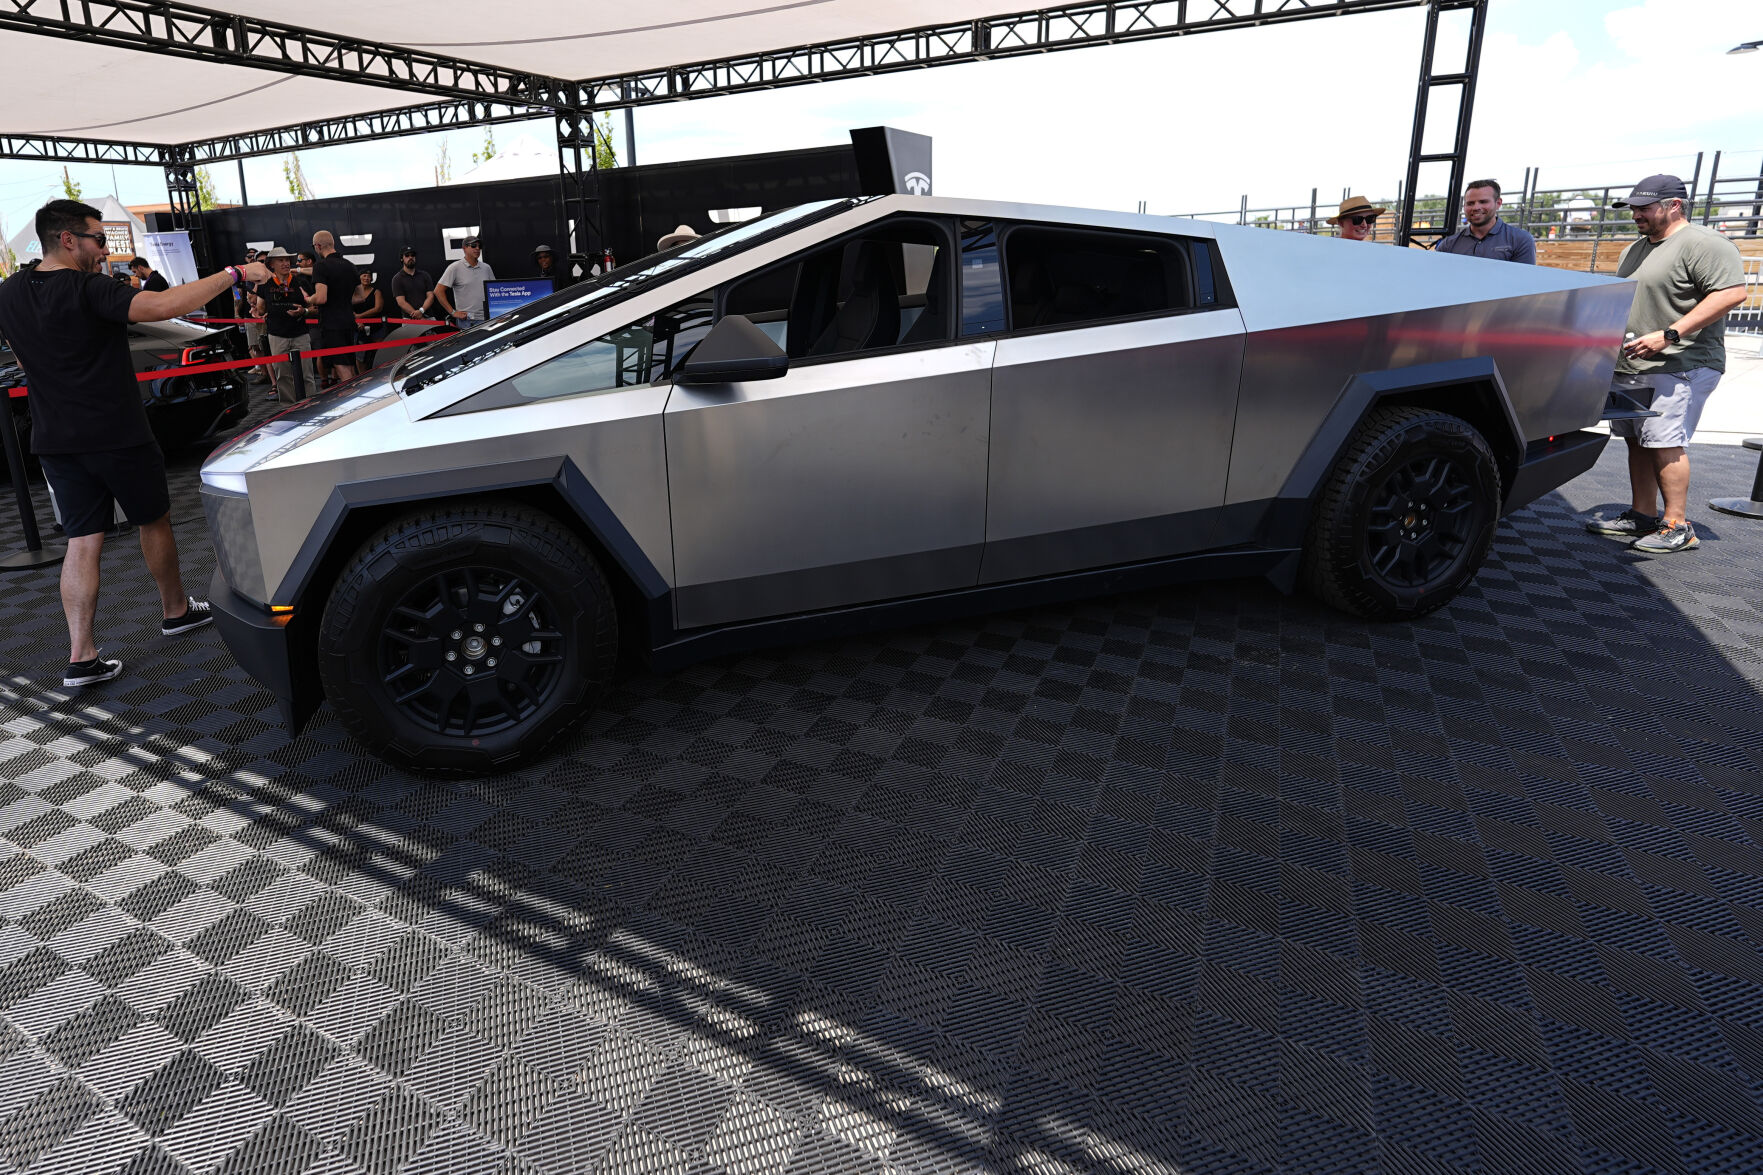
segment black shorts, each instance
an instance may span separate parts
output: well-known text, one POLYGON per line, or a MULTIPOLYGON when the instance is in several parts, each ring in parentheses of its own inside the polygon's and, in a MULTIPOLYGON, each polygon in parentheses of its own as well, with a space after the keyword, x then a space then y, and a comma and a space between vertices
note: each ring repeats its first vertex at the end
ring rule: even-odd
MULTIPOLYGON (((327 327, 321 325, 317 331, 314 343, 315 349, 328 349, 354 346, 358 342, 356 328, 353 324, 347 327, 327 327)), ((322 357, 329 363, 355 366, 357 362, 357 355, 350 353, 322 357)))
POLYGON ((168 515, 170 503, 162 454, 158 444, 151 441, 134 447, 80 454, 39 454, 40 463, 52 490, 66 536, 70 538, 102 532, 113 523, 112 500, 120 505, 128 521, 140 527, 168 515))

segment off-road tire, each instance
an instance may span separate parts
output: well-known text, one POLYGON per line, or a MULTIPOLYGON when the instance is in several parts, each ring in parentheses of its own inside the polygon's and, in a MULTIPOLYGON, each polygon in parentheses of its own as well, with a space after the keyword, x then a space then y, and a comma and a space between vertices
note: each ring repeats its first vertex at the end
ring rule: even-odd
POLYGON ((1400 407, 1377 410, 1366 418, 1323 485, 1314 508, 1303 559, 1302 580, 1307 590, 1334 608, 1372 620, 1409 620, 1428 614, 1448 603, 1475 576, 1492 545, 1502 496, 1499 468, 1483 436, 1464 419, 1432 409, 1400 407))
POLYGON ((490 501, 412 513, 383 527, 361 545, 340 574, 325 607, 318 635, 318 663, 324 690, 349 732, 382 759, 400 768, 432 774, 472 776, 504 771, 532 760, 589 712, 604 690, 616 664, 618 629, 612 593, 594 557, 576 535, 542 512, 514 503, 490 501))

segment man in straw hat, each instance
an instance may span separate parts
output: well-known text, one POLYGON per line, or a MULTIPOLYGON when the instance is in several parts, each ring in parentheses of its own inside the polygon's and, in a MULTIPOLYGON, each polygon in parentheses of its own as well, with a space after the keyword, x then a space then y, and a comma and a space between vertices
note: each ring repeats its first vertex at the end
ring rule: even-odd
POLYGON ((1340 204, 1337 214, 1326 219, 1328 224, 1337 227, 1340 239, 1360 241, 1370 239, 1376 219, 1387 211, 1386 207, 1372 205, 1365 197, 1350 194, 1340 204))
MULTIPOLYGON (((306 320, 311 311, 309 299, 314 290, 312 278, 294 271, 294 256, 278 245, 263 256, 270 270, 270 279, 256 284, 252 289, 253 312, 263 319, 269 354, 276 356, 313 349, 306 320)), ((291 361, 269 366, 278 402, 291 405, 298 400, 291 361)), ((307 359, 302 369, 307 397, 319 391, 313 362, 307 359)))

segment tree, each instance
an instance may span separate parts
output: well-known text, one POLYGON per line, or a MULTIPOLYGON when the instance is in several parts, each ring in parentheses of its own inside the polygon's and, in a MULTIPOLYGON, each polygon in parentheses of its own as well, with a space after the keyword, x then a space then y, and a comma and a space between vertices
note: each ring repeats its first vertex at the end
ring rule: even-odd
POLYGON ((312 199, 313 193, 303 171, 298 153, 293 151, 283 163, 282 168, 290 195, 296 200, 312 199))
POLYGON ((82 191, 81 185, 72 180, 68 168, 64 164, 63 171, 63 187, 64 195, 67 199, 76 200, 81 199, 82 191))
POLYGON ((7 243, 10 235, 7 228, 4 217, 0 217, 0 277, 8 276, 17 269, 17 258, 7 243))
POLYGON ((196 194, 196 207, 201 210, 213 210, 217 205, 214 179, 208 167, 200 167, 195 170, 196 194))
POLYGON ((496 146, 494 138, 493 128, 488 128, 481 152, 473 152, 472 157, 473 165, 486 162, 493 158, 496 153, 496 146))
POLYGON ((450 182, 452 178, 452 168, 448 143, 443 136, 437 150, 434 170, 436 187, 450 182))
POLYGON ((602 114, 600 121, 594 123, 594 143, 595 157, 594 166, 599 169, 610 169, 618 166, 617 158, 612 142, 612 127, 611 114, 602 114))

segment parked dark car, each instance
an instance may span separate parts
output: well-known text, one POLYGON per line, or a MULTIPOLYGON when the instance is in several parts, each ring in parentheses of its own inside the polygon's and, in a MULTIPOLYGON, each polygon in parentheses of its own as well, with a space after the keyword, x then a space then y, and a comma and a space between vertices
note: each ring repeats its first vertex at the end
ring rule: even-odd
MULTIPOLYGON (((129 335, 135 372, 165 371, 164 377, 141 382, 140 389, 150 425, 159 444, 168 453, 227 437, 241 427, 249 411, 246 368, 179 375, 180 369, 244 357, 245 345, 236 326, 211 327, 189 318, 129 325, 129 335)), ((9 399, 22 448, 28 453, 31 427, 28 397, 9 399)), ((28 382, 17 370, 13 353, 0 342, 0 383, 28 382)), ((6 467, 0 454, 0 471, 6 467)))

